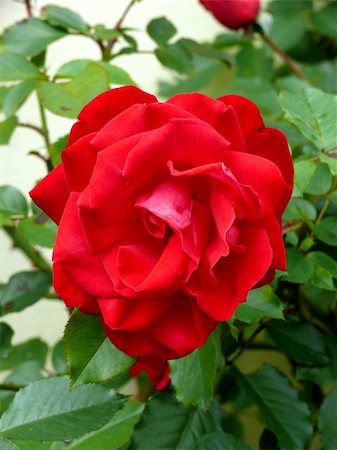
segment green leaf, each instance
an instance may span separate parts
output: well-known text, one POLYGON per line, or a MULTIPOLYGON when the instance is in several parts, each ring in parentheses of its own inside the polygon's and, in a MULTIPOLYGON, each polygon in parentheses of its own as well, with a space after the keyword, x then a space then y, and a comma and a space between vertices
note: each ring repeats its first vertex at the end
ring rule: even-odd
POLYGON ((100 40, 110 40, 115 39, 121 36, 121 31, 112 28, 108 28, 104 25, 102 24, 98 24, 94 26, 94 29, 92 33, 94 37, 98 38, 100 40))
POLYGON ((58 6, 54 5, 51 5, 44 8, 43 15, 50 24, 52 25, 61 27, 67 30, 72 30, 79 31, 84 33, 88 30, 88 26, 81 16, 76 12, 68 8, 58 6))
POLYGON ((324 153, 320 152, 319 155, 320 161, 328 165, 331 173, 334 177, 335 176, 337 175, 337 151, 331 151, 328 153, 324 153))
POLYGON ((147 450, 151 449, 170 450, 174 449, 179 450, 192 449, 195 443, 205 434, 221 430, 221 419, 214 403, 207 412, 192 407, 186 408, 181 407, 172 395, 171 396, 168 392, 154 395, 146 405, 145 409, 140 421, 137 425, 133 434, 133 439, 129 449, 132 450, 147 450))
POLYGON ((50 154, 52 162, 54 166, 58 165, 61 161, 61 154, 62 150, 64 150, 67 145, 69 139, 69 135, 65 135, 60 138, 51 145, 50 154))
POLYGON ((336 27, 337 19, 337 6, 336 2, 331 2, 325 7, 313 12, 310 18, 313 26, 315 30, 324 35, 333 38, 337 38, 337 31, 336 27))
POLYGON ((13 369, 23 362, 28 361, 34 360, 39 362, 41 368, 44 366, 46 359, 48 351, 48 347, 46 343, 41 340, 36 338, 20 344, 13 346, 6 357, 0 357, 0 369, 3 370, 13 369))
POLYGON ((327 270, 332 276, 333 277, 337 279, 337 263, 335 260, 325 253, 316 251, 308 254, 307 257, 309 259, 321 267, 327 270))
POLYGON ((31 244, 49 248, 53 247, 55 242, 57 230, 57 225, 51 220, 43 213, 42 213, 37 216, 27 218, 20 221, 18 229, 22 234, 31 244))
POLYGON ((15 53, 9 52, 0 52, 0 81, 12 81, 23 80, 31 78, 38 78, 39 74, 38 68, 28 61, 21 55, 15 53))
POLYGON ((267 326, 267 331, 269 335, 279 348, 286 353, 289 357, 298 362, 310 365, 324 365, 328 363, 329 359, 327 355, 327 348, 326 343, 322 335, 319 334, 314 327, 306 323, 291 321, 280 321, 272 320, 267 326))
POLYGON ((268 80, 272 78, 273 74, 273 60, 270 50, 265 46, 260 48, 256 48, 251 42, 245 42, 242 46, 240 51, 236 56, 236 65, 237 77, 240 78, 249 77, 247 78, 255 77, 259 77, 268 80))
POLYGON ((305 189, 305 192, 311 195, 320 195, 324 194, 328 192, 331 186, 333 178, 328 165, 324 163, 320 162, 316 162, 316 168, 314 173, 305 189))
POLYGON ((92 382, 103 382, 114 378, 120 375, 124 372, 134 363, 134 359, 126 355, 115 347, 106 336, 101 324, 100 319, 96 316, 83 314, 76 310, 72 315, 66 327, 64 339, 66 358, 70 372, 71 384, 76 386, 82 384, 92 382))
POLYGON ((15 274, 10 278, 7 284, 1 286, 0 293, 0 315, 20 311, 31 305, 39 300, 48 292, 51 285, 51 276, 48 272, 28 271, 24 271, 15 274))
POLYGON ((314 174, 316 169, 316 164, 312 161, 299 161, 294 163, 294 184, 293 197, 298 197, 302 196, 314 174))
POLYGON ((11 405, 0 420, 0 434, 6 437, 27 440, 39 440, 48 441, 72 439, 103 426, 112 418, 125 401, 123 397, 110 390, 97 385, 90 385, 82 386, 70 391, 68 377, 52 377, 47 379, 37 381, 32 383, 20 391, 16 396, 11 405))
POLYGON ((212 334, 204 345, 183 358, 172 360, 169 363, 171 369, 170 376, 172 384, 175 389, 177 399, 185 406, 191 404, 206 409, 210 403, 213 394, 217 365, 216 357, 220 343, 217 334, 212 334))
POLYGON ((337 435, 336 431, 337 415, 337 388, 335 388, 326 398, 323 403, 320 412, 318 419, 318 427, 321 434, 321 438, 323 443, 326 450, 335 450, 337 447, 337 435))
POLYGON ((3 37, 5 48, 9 50, 29 57, 38 55, 44 51, 49 44, 63 37, 65 33, 52 27, 40 19, 34 18, 30 18, 11 27, 4 32, 3 37))
POLYGON ((26 215, 28 212, 28 206, 25 198, 19 190, 12 186, 0 186, 0 214, 12 216, 10 215, 26 215))
POLYGON ((283 309, 280 300, 274 295, 273 290, 270 286, 266 286, 266 287, 255 289, 249 293, 246 302, 241 304, 236 311, 235 315, 236 319, 246 323, 252 323, 258 321, 263 318, 268 317, 276 319, 283 319, 283 309))
POLYGON ((285 91, 280 94, 280 101, 285 113, 286 118, 298 128, 304 136, 320 150, 329 150, 337 147, 337 137, 335 127, 335 116, 337 105, 337 96, 322 92, 321 90, 313 88, 301 89, 296 95, 285 91))
POLYGON ((241 441, 229 433, 225 433, 221 431, 216 432, 208 433, 201 437, 195 444, 193 449, 198 450, 249 450, 249 447, 241 441))
POLYGON ((294 248, 286 248, 287 264, 287 274, 283 275, 282 278, 287 281, 293 283, 303 283, 309 280, 313 273, 313 265, 311 261, 306 257, 298 250, 294 248))
POLYGON ((107 72, 98 64, 91 62, 71 82, 60 84, 45 82, 38 82, 38 92, 44 106, 52 112, 63 117, 75 118, 83 107, 96 96, 104 91, 109 89, 109 84, 107 72))
POLYGON ((240 382, 246 391, 254 400, 259 408, 263 420, 267 428, 271 430, 277 437, 280 446, 283 450, 308 448, 307 444, 312 432, 312 426, 310 420, 310 412, 307 404, 300 400, 298 391, 294 389, 286 377, 271 366, 267 365, 263 365, 261 369, 255 374, 249 375, 241 373, 238 369, 233 366, 231 370, 236 379, 240 382))
POLYGON ((65 450, 68 448, 67 445, 62 442, 48 442, 29 441, 15 440, 15 442, 19 447, 20 450, 65 450))
POLYGON ((329 358, 329 362, 326 366, 322 367, 298 367, 296 371, 296 377, 301 380, 306 380, 311 381, 318 384, 329 384, 337 382, 337 340, 333 337, 331 338, 326 338, 327 345, 329 350, 327 354, 329 358))
POLYGON ((163 65, 178 72, 178 73, 189 74, 193 71, 193 61, 191 53, 180 43, 176 42, 177 43, 167 45, 167 46, 156 49, 155 53, 158 59, 161 63, 163 65))
POLYGON ((13 133, 16 127, 18 122, 16 117, 14 116, 8 118, 4 121, 0 122, 0 145, 4 145, 8 144, 13 133))
POLYGON ((64 345, 63 340, 59 340, 55 345, 52 351, 52 356, 51 356, 53 367, 55 371, 61 373, 66 372, 67 368, 67 365, 65 355, 64 345))
POLYGON ((159 17, 151 20, 147 27, 147 31, 151 38, 160 46, 165 45, 177 32, 176 28, 167 18, 163 17, 159 17))
MULTIPOLYGON (((95 61, 95 64, 97 64, 106 71, 109 78, 109 82, 113 84, 122 85, 135 85, 135 82, 126 71, 119 67, 115 65, 105 62, 99 61, 95 61)), ((78 60, 74 60, 64 64, 57 71, 55 76, 58 78, 73 78, 79 75, 92 61, 88 59, 82 59, 78 60)))
POLYGON ((337 246, 337 217, 330 216, 325 218, 314 227, 314 232, 318 239, 323 242, 329 245, 333 246, 337 246))
POLYGON ((26 100, 34 89, 34 80, 27 79, 18 84, 10 89, 4 99, 3 108, 4 112, 7 117, 13 116, 16 112, 26 100))
POLYGON ((283 216, 284 223, 292 221, 300 220, 304 222, 313 221, 317 218, 317 213, 315 207, 308 201, 301 198, 292 198, 289 203, 283 216))
POLYGON ((0 415, 2 415, 4 411, 8 408, 13 399, 15 395, 15 391, 11 390, 0 389, 0 415))
POLYGON ((321 62, 317 64, 309 65, 304 68, 304 72, 308 79, 312 81, 317 87, 325 91, 332 93, 336 93, 337 91, 336 81, 337 63, 337 58, 333 60, 326 60, 321 62))
POLYGON ((124 406, 114 417, 111 421, 97 431, 87 434, 78 440, 75 441, 70 445, 69 450, 90 450, 94 449, 105 450, 118 450, 125 446, 130 440, 134 427, 139 420, 144 409, 144 405, 130 400, 124 406))
POLYGON ((25 385, 33 381, 38 380, 42 378, 40 362, 32 359, 31 361, 27 361, 23 362, 14 368, 10 375, 7 376, 4 381, 7 384, 21 385, 25 385))
POLYGON ((1 450, 20 450, 20 449, 17 445, 10 441, 4 438, 1 438, 0 436, 0 446, 1 450))
POLYGON ((10 326, 6 323, 2 322, 0 324, 0 356, 3 357, 7 357, 9 352, 11 348, 11 341, 14 334, 14 332, 10 326))

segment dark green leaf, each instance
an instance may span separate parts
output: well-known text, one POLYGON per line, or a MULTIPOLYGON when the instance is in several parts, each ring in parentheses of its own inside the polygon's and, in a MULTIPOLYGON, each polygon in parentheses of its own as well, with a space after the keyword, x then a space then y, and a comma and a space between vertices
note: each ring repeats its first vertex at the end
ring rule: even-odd
POLYGON ((146 405, 145 410, 140 421, 136 426, 130 450, 147 450, 151 449, 170 450, 174 449, 179 450, 192 449, 195 443, 205 434, 221 430, 221 415, 220 418, 215 404, 212 404, 207 413, 199 409, 191 407, 187 408, 182 408, 170 393, 161 393, 153 396, 146 405))
POLYGON ((52 361, 53 367, 56 371, 57 372, 62 373, 66 371, 67 369, 67 365, 65 357, 64 345, 63 340, 61 340, 56 343, 52 351, 52 361))
POLYGON ((128 356, 116 348, 107 337, 103 329, 99 318, 95 316, 83 314, 76 310, 67 325, 64 338, 66 358, 70 372, 71 384, 76 385, 93 382, 101 382, 115 378, 124 372, 134 363, 134 359, 128 356))
POLYGON ((34 360, 39 362, 41 368, 44 366, 46 359, 48 351, 48 347, 46 343, 39 339, 32 339, 28 341, 14 346, 9 350, 8 356, 0 358, 0 369, 3 370, 13 369, 23 362, 28 361, 34 360))
POLYGON ((304 222, 311 221, 315 221, 317 214, 315 207, 308 201, 300 198, 292 198, 289 203, 283 216, 283 221, 286 222, 300 220, 304 222))
POLYGON ((14 370, 6 377, 4 381, 6 384, 21 385, 25 385, 33 381, 38 380, 42 378, 41 367, 39 361, 33 360, 23 362, 14 368, 14 370))
POLYGON ((212 397, 217 366, 216 359, 220 342, 218 338, 218 334, 215 333, 210 336, 205 344, 185 357, 170 361, 170 376, 172 384, 176 391, 177 399, 185 406, 192 404, 192 405, 207 409, 212 397))
POLYGON ((279 445, 283 450, 308 448, 307 444, 312 432, 312 426, 310 420, 310 412, 307 404, 300 400, 298 391, 294 389, 287 378, 271 366, 264 365, 257 373, 250 375, 243 374, 233 366, 232 372, 236 379, 238 379, 246 391, 255 401, 260 411, 263 420, 267 428, 274 432, 278 439, 279 445))
POLYGON ((337 279, 337 262, 328 255, 325 253, 315 251, 317 252, 312 252, 308 254, 307 258, 311 260, 315 263, 328 271, 332 276, 333 277, 337 279))
POLYGON ((306 323, 291 321, 280 321, 272 320, 267 326, 267 330, 269 335, 282 351, 283 351, 291 358, 298 362, 310 365, 318 364, 323 365, 328 363, 329 359, 327 355, 327 348, 326 343, 322 335, 319 334, 314 327, 306 323))
POLYGON ((315 30, 324 35, 328 36, 332 38, 337 38, 337 30, 336 26, 337 20, 337 2, 332 1, 325 7, 313 12, 310 18, 313 26, 315 30))
MULTIPOLYGON (((321 195, 326 193, 329 191, 332 181, 332 175, 329 168, 327 164, 321 162, 317 162, 315 171, 308 184, 305 189, 305 192, 312 195, 321 195)), ((336 111, 337 113, 337 108, 336 111)))
POLYGON ((0 315, 20 311, 31 305, 39 300, 48 292, 51 285, 51 275, 45 272, 31 271, 26 271, 17 273, 11 277, 7 284, 1 287, 0 292, 0 315))
POLYGON ((38 68, 28 61, 21 55, 15 53, 7 52, 0 52, 0 81, 12 81, 23 80, 31 78, 38 78, 39 74, 38 68))
POLYGON ((328 349, 327 355, 330 359, 328 364, 323 367, 301 367, 297 368, 296 373, 296 377, 302 380, 308 380, 318 384, 329 384, 337 382, 337 344, 336 339, 332 337, 333 338, 326 338, 328 349))
POLYGON ((0 446, 1 450, 20 450, 18 446, 12 442, 4 438, 1 438, 0 436, 0 446))
POLYGON ((147 26, 147 31, 151 38, 160 46, 165 44, 176 34, 177 30, 173 24, 165 17, 154 18, 147 26))
POLYGON ((13 133, 16 127, 18 122, 16 117, 14 116, 8 118, 4 121, 0 122, 0 145, 4 145, 8 144, 13 133))
POLYGON ((90 450, 94 449, 105 450, 119 450, 130 441, 134 427, 139 420, 145 406, 130 400, 124 406, 114 417, 111 421, 97 431, 87 434, 78 440, 73 442, 69 448, 69 450, 90 450))
POLYGON ((320 431, 322 441, 326 450, 335 450, 337 447, 337 435, 336 431, 337 415, 337 388, 335 388, 327 397, 323 403, 320 412, 318 419, 318 427, 320 431))
POLYGON ((9 352, 11 348, 11 341, 14 334, 14 332, 10 326, 6 323, 2 322, 0 324, 0 356, 3 357, 7 357, 9 352))
POLYGON ((18 229, 22 234, 30 243, 44 247, 51 248, 53 247, 55 242, 57 230, 57 225, 43 213, 42 213, 37 216, 27 218, 20 221, 18 229))
POLYGON ((237 54, 236 58, 237 68, 236 66, 237 74, 238 78, 245 77, 258 77, 268 80, 272 78, 273 74, 273 59, 270 52, 264 45, 262 48, 257 48, 250 42, 245 42, 238 54, 237 54))
POLYGON ((156 49, 155 53, 158 59, 163 65, 180 73, 187 74, 191 73, 193 70, 193 61, 191 53, 180 43, 176 42, 177 43, 167 45, 167 46, 156 49))
POLYGON ((267 287, 256 289, 250 292, 248 295, 246 302, 241 304, 236 311, 235 316, 237 319, 243 322, 250 323, 256 322, 265 317, 269 317, 277 319, 282 319, 283 317, 282 305, 279 299, 275 296, 271 287, 267 286, 267 287))
POLYGON ((67 145, 69 139, 69 135, 65 135, 58 139, 58 140, 51 144, 51 148, 50 153, 52 162, 54 166, 58 165, 61 161, 61 154, 62 150, 64 150, 67 145))
POLYGON ((208 433, 203 436, 199 439, 198 439, 193 448, 193 449, 198 450, 248 450, 250 448, 241 441, 229 433, 225 433, 221 431, 214 432, 208 433))
POLYGON ((314 231, 318 239, 325 243, 330 245, 333 246, 337 246, 337 217, 336 217, 330 216, 332 217, 327 217, 325 218, 315 226, 314 231))
POLYGON ((312 161, 299 161, 294 163, 294 171, 295 169, 294 178, 294 185, 293 196, 296 197, 302 196, 314 174, 316 169, 316 164, 312 161))
POLYGON ((331 93, 337 93, 336 77, 337 67, 337 58, 331 61, 323 61, 317 64, 311 65, 306 66, 304 70, 306 76, 319 88, 331 93))
POLYGON ((289 248, 286 250, 287 260, 287 274, 283 275, 283 279, 289 282, 294 283, 303 283, 309 280, 313 273, 313 265, 311 260, 306 257, 298 250, 294 248, 289 248))
POLYGON ((337 147, 337 136, 335 126, 335 116, 337 105, 337 96, 322 92, 321 90, 313 88, 301 89, 297 94, 286 92, 282 92, 280 96, 280 100, 285 113, 286 118, 298 128, 304 136, 320 150, 329 150, 337 147))
POLYGON ((76 12, 68 8, 58 6, 54 5, 46 6, 43 11, 43 15, 46 19, 51 25, 58 26, 68 30, 72 30, 79 31, 84 33, 88 30, 88 26, 81 16, 76 12))
POLYGON ((114 392, 97 385, 90 385, 82 386, 70 391, 69 386, 69 381, 67 377, 55 377, 34 382, 23 389, 17 394, 12 404, 2 417, 0 421, 0 432, 3 436, 26 440, 42 440, 47 441, 71 439, 104 426, 124 404, 124 398, 114 392))
POLYGON ((4 33, 3 37, 5 48, 16 53, 31 57, 39 54, 44 51, 49 44, 63 37, 65 34, 61 31, 52 27, 40 19, 34 18, 30 18, 11 27, 4 33))
POLYGON ((19 190, 12 186, 0 186, 0 214, 11 216, 12 215, 26 215, 28 211, 28 208, 26 200, 22 193, 19 190))
POLYGON ((13 116, 16 112, 30 95, 34 88, 34 80, 27 79, 18 84, 10 89, 6 96, 4 100, 3 107, 4 112, 7 117, 13 116))
POLYGON ((13 399, 15 395, 15 391, 11 390, 4 389, 0 389, 0 415, 2 415, 4 411, 8 408, 13 399))

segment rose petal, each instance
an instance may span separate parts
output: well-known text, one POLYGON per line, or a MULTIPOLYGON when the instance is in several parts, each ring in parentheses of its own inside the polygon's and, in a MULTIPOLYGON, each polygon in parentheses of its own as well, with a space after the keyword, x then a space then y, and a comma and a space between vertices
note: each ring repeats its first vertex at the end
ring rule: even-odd
POLYGON ((69 193, 66 182, 62 165, 60 164, 41 181, 39 183, 29 194, 38 207, 42 209, 52 220, 58 224, 60 221, 69 196, 69 193))
POLYGON ((130 375, 134 377, 138 377, 143 370, 146 373, 158 391, 162 390, 170 384, 169 373, 170 369, 167 361, 157 356, 150 355, 148 356, 144 356, 138 359, 136 363, 130 368, 130 375))

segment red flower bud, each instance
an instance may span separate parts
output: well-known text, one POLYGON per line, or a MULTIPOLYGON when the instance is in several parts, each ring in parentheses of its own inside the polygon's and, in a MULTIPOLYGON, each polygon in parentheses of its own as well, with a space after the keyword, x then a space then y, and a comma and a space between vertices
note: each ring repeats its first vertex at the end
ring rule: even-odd
POLYGON ((200 0, 201 4, 210 11, 217 20, 228 28, 235 29, 247 26, 249 24, 255 21, 260 8, 260 0, 200 0))

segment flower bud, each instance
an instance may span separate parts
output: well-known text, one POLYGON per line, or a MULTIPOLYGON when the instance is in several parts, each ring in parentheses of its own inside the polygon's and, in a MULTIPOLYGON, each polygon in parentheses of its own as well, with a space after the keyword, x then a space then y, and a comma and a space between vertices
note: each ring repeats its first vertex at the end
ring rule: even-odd
POLYGON ((235 29, 247 26, 249 24, 255 21, 260 8, 260 0, 200 0, 201 4, 210 11, 217 20, 228 28, 235 29))

